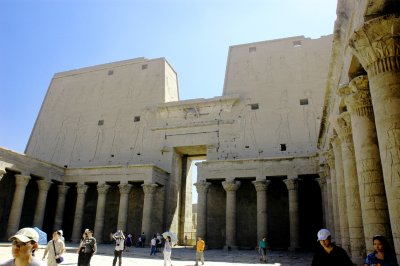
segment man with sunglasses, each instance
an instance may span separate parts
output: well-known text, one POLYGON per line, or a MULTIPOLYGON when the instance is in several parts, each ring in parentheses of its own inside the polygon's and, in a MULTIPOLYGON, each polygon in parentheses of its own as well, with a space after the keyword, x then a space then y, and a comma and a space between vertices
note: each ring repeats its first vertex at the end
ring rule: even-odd
POLYGON ((32 256, 32 252, 38 248, 38 244, 39 236, 37 232, 32 228, 22 228, 14 235, 9 238, 12 244, 12 251, 13 259, 0 263, 0 266, 41 266, 42 264, 32 256))

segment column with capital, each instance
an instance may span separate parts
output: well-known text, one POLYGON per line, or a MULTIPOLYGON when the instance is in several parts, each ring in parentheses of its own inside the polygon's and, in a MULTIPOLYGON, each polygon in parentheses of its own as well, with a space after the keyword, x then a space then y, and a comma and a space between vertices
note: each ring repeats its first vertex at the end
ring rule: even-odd
POLYGON ((356 161, 359 188, 364 229, 365 244, 369 253, 373 252, 373 247, 370 243, 374 235, 378 234, 390 237, 391 235, 390 222, 381 163, 372 105, 367 76, 363 75, 355 78, 349 83, 348 89, 343 91, 351 118, 354 148, 356 161))
POLYGON ((85 198, 88 187, 87 185, 81 184, 80 183, 76 185, 77 189, 77 197, 73 227, 72 238, 71 238, 73 242, 78 243, 81 238, 82 221, 84 210, 84 208, 85 198))
POLYGON ((257 180, 252 182, 255 187, 257 194, 257 234, 258 240, 260 240, 264 237, 267 237, 268 230, 267 215, 267 193, 268 185, 269 185, 271 181, 269 180, 257 180))
POLYGON ((118 216, 117 229, 120 230, 126 231, 128 212, 128 197, 131 190, 132 185, 128 184, 119 184, 118 187, 119 187, 120 195, 120 200, 118 216))
POLYGON ((43 180, 38 180, 37 183, 38 184, 39 192, 36 204, 34 219, 33 225, 39 228, 43 228, 43 222, 45 211, 47 196, 48 195, 48 191, 52 183, 51 181, 43 180))
POLYGON ((332 201, 332 228, 328 228, 334 232, 330 232, 333 233, 332 237, 337 244, 341 244, 340 220, 338 199, 336 175, 335 162, 333 151, 331 148, 330 150, 324 153, 324 155, 326 159, 329 166, 329 172, 332 196, 331 203, 332 201))
POLYGON ((367 22, 359 29, 354 32, 349 41, 349 45, 358 60, 367 72, 374 114, 384 179, 392 232, 396 253, 397 259, 400 260, 400 201, 399 193, 400 189, 400 78, 399 71, 400 73, 400 14, 391 14, 372 19, 367 22))
POLYGON ((332 191, 331 176, 327 173, 325 173, 326 178, 326 194, 325 194, 327 206, 327 219, 326 224, 327 222, 327 228, 329 228, 334 237, 335 235, 334 225, 333 216, 333 204, 332 191))
POLYGON ((319 174, 320 177, 315 179, 318 183, 321 191, 322 211, 323 217, 323 226, 326 228, 330 228, 329 224, 329 216, 327 199, 327 195, 326 180, 325 171, 320 171, 319 174))
POLYGON ((69 187, 70 186, 62 185, 58 185, 58 194, 57 205, 56 209, 55 220, 53 230, 58 230, 62 228, 63 217, 65 206, 66 195, 68 191, 69 187))
POLYGON ((21 217, 22 210, 24 199, 26 188, 28 184, 31 177, 26 175, 15 175, 16 186, 15 190, 12 204, 8 222, 7 231, 7 236, 10 236, 16 233, 18 229, 21 217))
POLYGON ((148 241, 150 240, 152 235, 151 228, 152 214, 154 198, 154 195, 158 186, 157 184, 142 184, 142 186, 144 193, 143 215, 142 222, 142 232, 144 232, 146 237, 147 242, 148 241))
POLYGON ((337 188, 338 202, 339 218, 341 238, 341 245, 346 251, 350 251, 349 227, 348 222, 346 192, 344 178, 343 162, 342 157, 342 152, 341 143, 339 137, 335 135, 331 142, 333 149, 335 161, 335 168, 337 188))
POLYGON ((288 190, 289 210, 290 233, 290 245, 289 249, 290 251, 294 251, 299 248, 299 224, 298 201, 298 183, 299 179, 296 177, 297 178, 293 178, 285 179, 284 181, 288 190))
MULTIPOLYGON (((350 119, 350 114, 346 111, 339 116, 337 120, 336 130, 340 139, 342 155, 344 179, 346 195, 347 215, 348 219, 350 247, 352 260, 357 264, 362 264, 365 258, 365 243, 361 207, 358 180, 352 134, 352 129, 350 119)), ((339 91, 344 88, 342 86, 339 91)))
POLYGON ((207 225, 207 196, 208 190, 211 184, 211 183, 204 181, 200 181, 196 183, 195 184, 198 195, 197 214, 197 222, 196 235, 202 238, 202 239, 206 239, 207 225))
POLYGON ((226 192, 226 238, 225 249, 233 249, 237 248, 236 243, 236 192, 240 186, 240 181, 226 181, 222 182, 223 187, 226 192))
POLYGON ((96 215, 95 222, 94 231, 96 234, 96 239, 98 243, 102 243, 103 241, 103 236, 104 220, 105 208, 106 196, 110 186, 104 183, 99 183, 97 186, 98 197, 97 200, 96 215))

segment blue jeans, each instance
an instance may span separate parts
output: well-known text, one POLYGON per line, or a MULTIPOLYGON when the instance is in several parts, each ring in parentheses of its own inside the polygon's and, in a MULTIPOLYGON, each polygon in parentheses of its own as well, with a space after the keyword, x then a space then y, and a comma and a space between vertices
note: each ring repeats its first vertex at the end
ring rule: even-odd
POLYGON ((156 246, 151 245, 153 246, 151 246, 151 251, 150 255, 154 255, 153 254, 155 255, 156 253, 156 246))

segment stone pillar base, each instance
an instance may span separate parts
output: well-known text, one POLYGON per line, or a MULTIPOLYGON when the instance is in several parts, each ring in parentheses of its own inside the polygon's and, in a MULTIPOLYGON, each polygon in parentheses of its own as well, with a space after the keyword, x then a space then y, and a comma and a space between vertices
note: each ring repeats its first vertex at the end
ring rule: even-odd
POLYGON ((230 246, 224 245, 223 250, 228 251, 234 250, 238 250, 238 246, 230 246))

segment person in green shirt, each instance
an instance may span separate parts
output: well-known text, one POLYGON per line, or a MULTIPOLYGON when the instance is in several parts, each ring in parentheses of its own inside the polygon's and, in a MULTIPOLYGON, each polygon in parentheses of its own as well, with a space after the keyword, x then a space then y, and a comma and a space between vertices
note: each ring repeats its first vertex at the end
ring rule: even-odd
POLYGON ((267 240, 265 236, 259 241, 259 246, 258 250, 260 255, 261 253, 262 257, 261 256, 260 261, 266 262, 267 260, 266 254, 267 250, 267 240))

